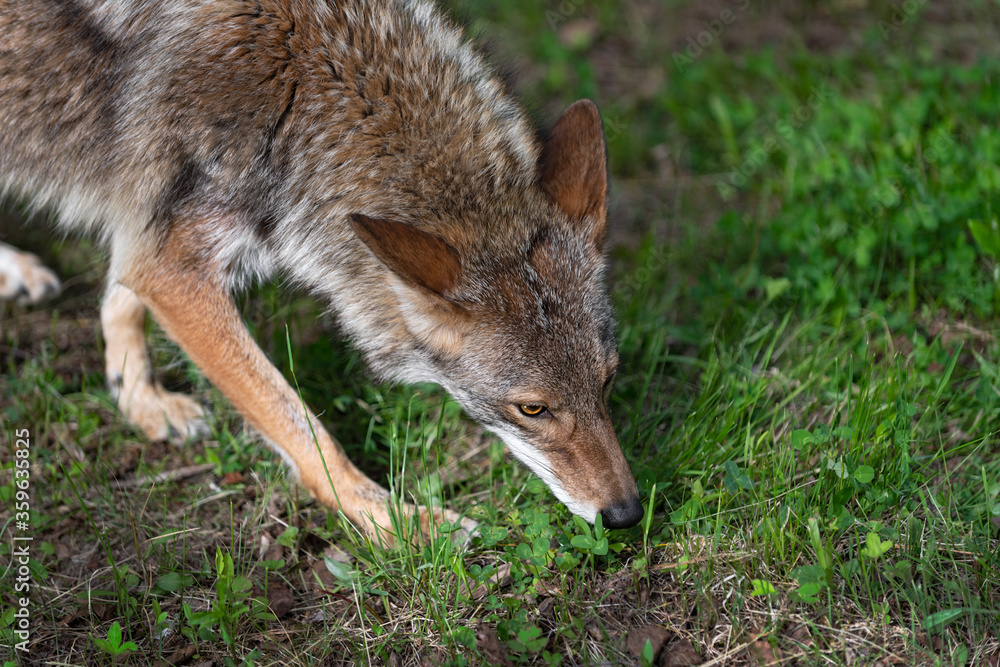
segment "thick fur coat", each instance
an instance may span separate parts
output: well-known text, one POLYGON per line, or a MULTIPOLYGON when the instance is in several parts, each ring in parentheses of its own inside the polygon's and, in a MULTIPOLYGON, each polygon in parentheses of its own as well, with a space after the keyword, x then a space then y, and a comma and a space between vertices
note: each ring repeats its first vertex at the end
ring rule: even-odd
POLYGON ((141 330, 146 309, 265 436, 315 496, 375 533, 390 533, 383 490, 358 472, 249 338, 232 304, 231 291, 276 273, 305 286, 325 302, 374 370, 387 379, 439 382, 472 416, 494 431, 576 513, 590 520, 603 511, 606 525, 634 525, 641 514, 636 488, 609 421, 607 398, 617 365, 613 319, 603 282, 607 180, 601 116, 586 100, 569 107, 545 141, 537 139, 515 101, 455 28, 430 4, 414 0, 0 0, 0 188, 38 208, 51 209, 62 226, 98 234, 110 251, 109 288, 102 311, 110 385, 126 415, 152 437, 196 434, 205 428, 200 408, 189 398, 167 392, 152 379, 141 330))

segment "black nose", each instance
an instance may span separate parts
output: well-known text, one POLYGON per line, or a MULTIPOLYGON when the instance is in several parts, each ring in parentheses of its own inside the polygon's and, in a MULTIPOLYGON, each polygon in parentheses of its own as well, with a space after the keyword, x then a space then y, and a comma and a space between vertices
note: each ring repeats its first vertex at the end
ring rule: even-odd
POLYGON ((607 528, 628 528, 638 524, 644 515, 644 511, 638 497, 632 497, 623 502, 614 505, 601 511, 603 526, 607 528))

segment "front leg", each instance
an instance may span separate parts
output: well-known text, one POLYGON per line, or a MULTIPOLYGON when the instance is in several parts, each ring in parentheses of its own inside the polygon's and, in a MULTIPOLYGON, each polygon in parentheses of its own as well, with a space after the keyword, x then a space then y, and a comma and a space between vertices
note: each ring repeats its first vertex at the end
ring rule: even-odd
POLYGON ((209 433, 208 425, 202 407, 190 397, 168 391, 155 380, 145 341, 145 319, 146 307, 132 291, 118 283, 112 283, 107 290, 101 309, 102 330, 105 342, 106 376, 110 392, 115 399, 119 409, 131 423, 137 426, 153 441, 168 439, 174 435, 184 440, 209 433))
MULTIPOLYGON (((247 420, 257 428, 284 459, 303 485, 323 504, 341 511, 370 535, 392 543, 394 538, 389 512, 389 493, 355 467, 335 440, 330 436, 277 369, 273 366, 250 336, 240 317, 220 271, 185 252, 182 245, 169 240, 154 265, 121 278, 148 307, 166 332, 220 389, 247 420)), ((428 536, 430 516, 426 510, 403 505, 404 515, 419 511, 424 535, 428 536)), ((457 520, 459 516, 449 511, 434 513, 434 520, 457 520)), ((462 527, 471 531, 475 524, 465 519, 462 527)))

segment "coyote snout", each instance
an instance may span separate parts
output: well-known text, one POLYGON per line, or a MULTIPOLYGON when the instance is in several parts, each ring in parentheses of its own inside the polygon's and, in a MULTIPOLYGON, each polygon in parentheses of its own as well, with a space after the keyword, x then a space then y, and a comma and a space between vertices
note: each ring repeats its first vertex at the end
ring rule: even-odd
MULTIPOLYGON (((200 405, 155 383, 142 336, 147 310, 281 455, 313 495, 379 536, 391 537, 386 491, 359 472, 251 339, 234 305, 231 291, 277 272, 323 299, 374 370, 385 378, 438 382, 546 482, 574 513, 614 528, 632 526, 642 515, 636 487, 614 433, 606 404, 617 367, 613 319, 604 283, 602 249, 606 229, 607 179, 604 137, 599 112, 589 100, 570 105, 544 140, 538 139, 500 82, 446 19, 418 0, 345 0, 337 3, 266 0, 37 2, 0 0, 0 193, 20 192, 32 206, 53 208, 62 226, 94 231, 111 251, 108 291, 101 311, 109 386, 126 416, 152 438, 198 435, 207 428, 200 405)), ((42 286, 59 284, 45 269, 3 271, 0 275, 33 277, 42 286)), ((431 520, 458 520, 454 513, 411 508, 426 531, 431 520)), ((40 295, 47 290, 12 284, 12 294, 40 295)), ((30 267, 30 258, 10 250, 0 256, 30 267)))

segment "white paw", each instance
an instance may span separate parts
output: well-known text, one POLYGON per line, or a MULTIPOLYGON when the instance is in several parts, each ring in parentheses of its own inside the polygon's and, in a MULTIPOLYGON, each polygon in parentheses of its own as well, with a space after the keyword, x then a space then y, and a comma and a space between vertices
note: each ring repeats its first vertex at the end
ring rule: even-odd
POLYGON ((357 506, 352 508, 341 507, 349 517, 353 518, 372 538, 386 546, 396 545, 400 542, 409 542, 414 545, 430 543, 432 536, 440 534, 436 528, 445 521, 453 525, 448 534, 453 544, 460 549, 464 549, 478 532, 478 523, 448 508, 431 508, 404 504, 397 509, 401 514, 396 515, 396 509, 390 510, 385 498, 386 494, 380 487, 375 487, 379 493, 365 495, 357 506), (396 524, 402 531, 401 535, 395 535, 390 528, 396 524))
POLYGON ((151 441, 167 440, 176 441, 187 441, 211 434, 203 407, 187 395, 166 391, 160 384, 137 388, 126 401, 124 396, 119 397, 119 407, 130 422, 140 428, 151 441))
POLYGON ((460 521, 460 528, 452 533, 452 542, 457 546, 464 548, 468 546, 473 537, 479 536, 479 523, 467 517, 463 517, 460 521))
POLYGON ((4 244, 0 244, 0 299, 12 299, 21 305, 36 303, 58 293, 60 289, 60 281, 52 271, 43 265, 35 255, 18 250, 4 244))

